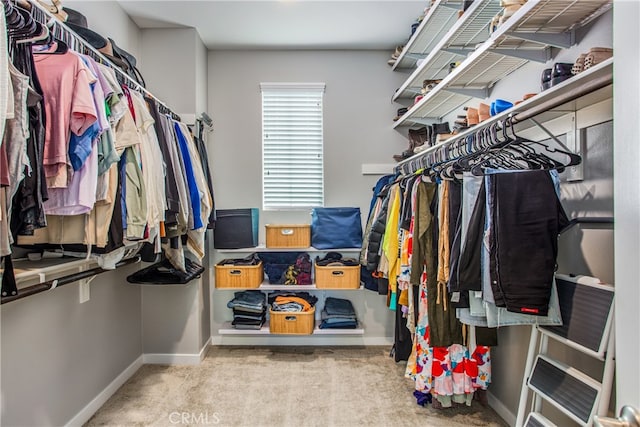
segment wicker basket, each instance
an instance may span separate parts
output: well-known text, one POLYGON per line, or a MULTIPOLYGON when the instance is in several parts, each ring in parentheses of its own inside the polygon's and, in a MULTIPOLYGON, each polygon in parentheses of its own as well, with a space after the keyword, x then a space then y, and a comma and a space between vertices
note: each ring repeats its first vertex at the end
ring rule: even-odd
POLYGON ((266 224, 266 248, 306 248, 310 247, 310 225, 299 224, 295 225, 274 225, 266 224))
POLYGON ((264 280, 263 264, 261 260, 257 265, 215 265, 215 288, 258 288, 264 280))
POLYGON ((270 332, 273 334, 312 335, 315 325, 315 307, 312 307, 310 311, 306 312, 280 312, 269 309, 270 317, 269 324, 270 332))
POLYGON ((315 284, 318 289, 358 289, 360 286, 360 266, 318 266, 316 263, 315 268, 315 284))

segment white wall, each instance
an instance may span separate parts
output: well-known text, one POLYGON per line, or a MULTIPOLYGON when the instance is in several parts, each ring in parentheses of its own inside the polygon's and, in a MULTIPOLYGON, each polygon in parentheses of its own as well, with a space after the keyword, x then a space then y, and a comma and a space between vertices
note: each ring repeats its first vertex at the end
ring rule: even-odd
POLYGON ((71 0, 63 2, 63 7, 68 7, 78 11, 87 17, 88 27, 99 34, 104 37, 113 39, 117 45, 139 58, 140 54, 140 30, 116 1, 85 1, 71 0))
MULTIPOLYGON (((387 64, 388 52, 372 51, 211 51, 209 55, 209 111, 214 120, 215 131, 211 136, 209 147, 217 206, 221 209, 251 207, 262 207, 261 127, 261 103, 260 82, 326 82, 324 101, 324 134, 325 206, 359 206, 364 220, 368 212, 373 186, 379 177, 361 175, 361 163, 393 163, 392 154, 401 152, 408 144, 405 137, 392 129, 396 108, 390 101, 392 93, 401 83, 403 75, 391 72, 387 64)), ((392 315, 384 306, 385 298, 367 290, 341 294, 354 301, 356 310, 366 328, 365 339, 393 337, 392 315)), ((264 242, 264 224, 311 223, 308 211, 260 211, 260 241, 264 242)), ((225 303, 233 297, 230 291, 214 291, 212 334, 216 336, 220 323, 231 318, 231 314, 225 303)), ((321 343, 320 337, 313 337, 313 343, 321 343)), ((243 341, 249 344, 258 342, 250 339, 243 341)))
POLYGON ((79 305, 79 287, 76 283, 0 306, 2 345, 1 424, 7 426, 65 425, 71 419, 142 354, 141 323, 140 307, 141 301, 139 287, 126 283, 126 277, 138 268, 134 265, 97 276, 91 283, 91 299, 79 305))
MULTIPOLYGON (((207 92, 206 71, 206 49, 195 29, 189 28, 169 28, 167 29, 143 29, 141 39, 141 70, 146 80, 148 89, 188 123, 206 107, 207 92)), ((143 324, 143 346, 145 354, 159 354, 160 360, 170 361, 173 354, 184 354, 192 360, 194 355, 198 355, 210 336, 209 317, 208 276, 204 274, 203 279, 197 279, 184 286, 144 286, 142 298, 143 324)))

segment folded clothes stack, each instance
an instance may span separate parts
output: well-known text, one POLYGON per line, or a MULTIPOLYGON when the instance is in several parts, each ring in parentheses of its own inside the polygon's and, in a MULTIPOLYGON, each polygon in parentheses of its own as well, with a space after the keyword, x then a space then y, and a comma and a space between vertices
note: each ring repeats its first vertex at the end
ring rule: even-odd
POLYGON ((259 291, 253 290, 249 290, 234 293, 234 299, 228 302, 227 307, 233 310, 234 319, 231 324, 237 329, 252 329, 259 330, 265 322, 266 310, 267 308, 265 294, 259 291))
POLYGON ((303 312, 310 311, 317 301, 317 297, 312 295, 307 292, 274 292, 269 295, 269 304, 273 311, 288 312, 303 312))
POLYGON ((244 258, 230 259, 224 259, 217 264, 219 265, 258 265, 260 261, 257 253, 254 253, 244 258))
POLYGON ((327 297, 325 301, 325 306, 321 313, 321 323, 319 327, 321 329, 353 329, 357 328, 357 318, 352 304, 349 300, 330 297, 327 297))
POLYGON ((335 252, 329 252, 322 258, 316 257, 315 261, 316 265, 321 266, 359 266, 359 261, 354 258, 343 258, 342 254, 335 252))

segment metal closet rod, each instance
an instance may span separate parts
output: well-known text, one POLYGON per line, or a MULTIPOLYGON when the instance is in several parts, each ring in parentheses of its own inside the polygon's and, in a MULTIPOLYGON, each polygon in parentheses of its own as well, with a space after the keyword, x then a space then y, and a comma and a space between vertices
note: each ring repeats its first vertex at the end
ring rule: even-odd
MULTIPOLYGON (((612 80, 612 75, 608 74, 597 78, 595 78, 565 93, 556 96, 529 109, 519 112, 515 112, 510 114, 513 118, 513 123, 516 124, 532 118, 547 111, 611 84, 612 80)), ((426 155, 446 148, 463 138, 456 138, 446 143, 433 146, 420 153, 420 155, 403 161, 394 168, 395 173, 405 173, 410 174, 415 173, 418 169, 430 166, 424 163, 426 155), (414 164, 420 166, 416 168, 411 166, 414 164), (402 167, 409 163, 409 167, 402 167)), ((474 126, 474 132, 479 132, 494 122, 484 125, 481 124, 474 126)), ((469 135, 465 133, 464 137, 469 135)))
MULTIPOLYGON (((97 267, 92 269, 72 274, 23 288, 18 290, 18 294, 1 298, 0 304, 5 304, 56 288, 96 275, 115 270, 106 270, 100 267, 97 267)), ((142 259, 139 254, 131 258, 121 261, 116 264, 116 269, 123 266, 138 262, 142 259)))
MULTIPOLYGON (((99 59, 99 61, 107 65, 133 85, 138 90, 142 91, 162 106, 172 115, 179 120, 179 116, 170 109, 165 103, 160 100, 138 82, 132 78, 119 67, 114 64, 105 56, 86 41, 60 20, 42 5, 35 0, 28 0, 32 7, 37 9, 53 20, 54 24, 74 38, 76 42, 82 44, 85 48, 99 59)), ((47 25, 47 22, 40 22, 44 25, 47 25)), ((35 15, 33 19, 37 19, 35 15)))

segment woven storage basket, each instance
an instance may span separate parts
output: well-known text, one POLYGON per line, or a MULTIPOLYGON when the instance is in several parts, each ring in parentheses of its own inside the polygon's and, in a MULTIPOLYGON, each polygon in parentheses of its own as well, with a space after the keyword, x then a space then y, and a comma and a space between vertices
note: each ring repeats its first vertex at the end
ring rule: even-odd
POLYGON ((261 260, 257 265, 215 265, 215 288, 258 288, 264 280, 263 264, 261 260))
POLYGON ((312 307, 310 311, 306 312, 281 312, 270 310, 270 315, 269 326, 271 334, 312 335, 315 325, 315 307, 312 307))
POLYGON ((318 289, 358 289, 360 286, 360 266, 318 266, 316 263, 315 268, 315 284, 318 289))
POLYGON ((310 225, 301 224, 293 225, 276 225, 266 224, 266 248, 308 248, 310 245, 310 225))

